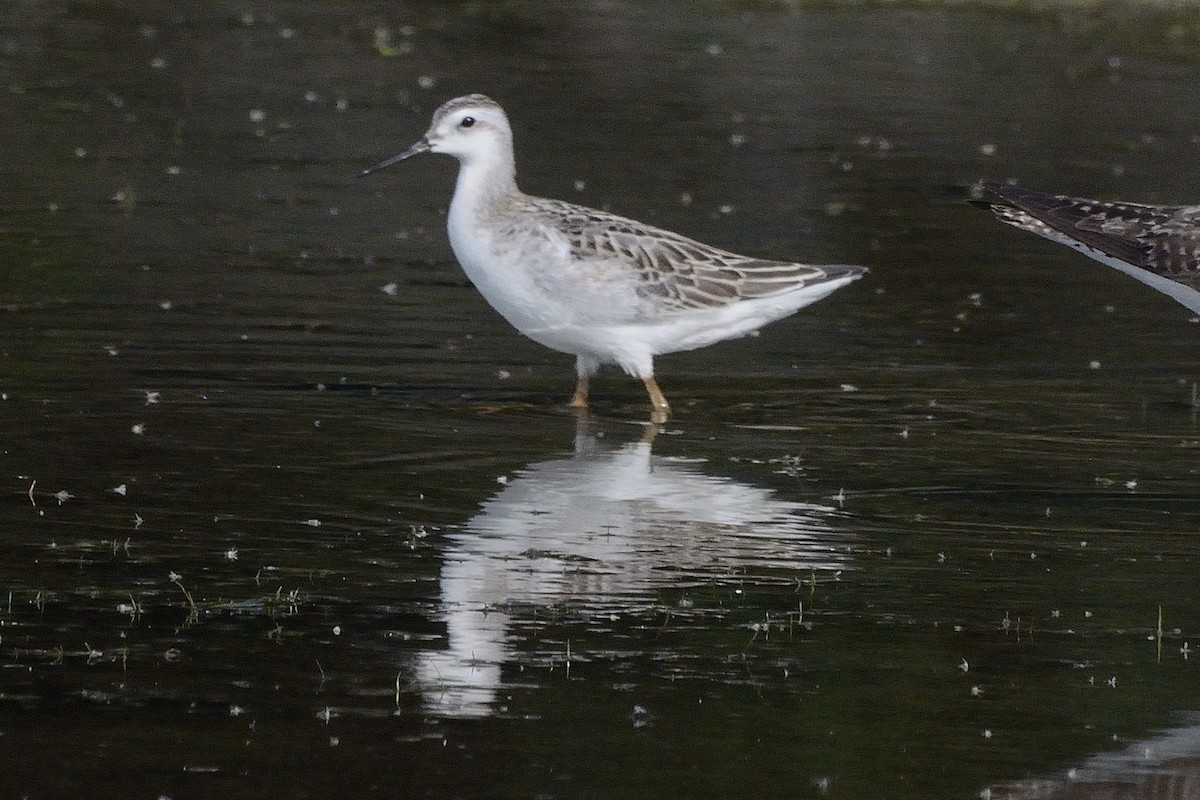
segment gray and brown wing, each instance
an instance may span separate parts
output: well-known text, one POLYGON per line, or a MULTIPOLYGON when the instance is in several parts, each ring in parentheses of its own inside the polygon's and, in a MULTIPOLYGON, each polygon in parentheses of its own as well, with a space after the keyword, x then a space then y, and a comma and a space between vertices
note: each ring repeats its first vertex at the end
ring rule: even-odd
POLYGON ((975 203, 989 209, 1001 220, 1016 227, 1068 244, 1082 244, 1134 266, 1194 287, 1200 287, 1200 206, 1160 206, 1121 202, 1108 202, 1041 193, 998 181, 984 181, 985 196, 975 203))
POLYGON ((561 217, 572 249, 572 256, 579 259, 612 258, 628 264, 637 277, 637 292, 645 300, 661 309, 688 310, 712 309, 744 300, 768 297, 839 279, 859 276, 867 271, 864 267, 853 265, 820 266, 759 259, 718 249, 680 235, 623 218, 564 203, 562 209, 572 212, 561 217))

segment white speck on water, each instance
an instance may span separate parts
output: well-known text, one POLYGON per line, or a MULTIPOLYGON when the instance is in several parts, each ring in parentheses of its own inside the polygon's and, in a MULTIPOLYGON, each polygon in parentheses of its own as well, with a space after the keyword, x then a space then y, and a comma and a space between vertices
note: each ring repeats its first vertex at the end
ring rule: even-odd
POLYGON ((335 625, 332 630, 332 631, 335 636, 340 636, 342 632, 340 625, 335 625))
POLYGON ((398 291, 398 284, 395 282, 390 282, 379 288, 381 291, 390 296, 395 296, 398 291))
POLYGON ((127 486, 123 483, 116 487, 111 490, 112 492, 121 496, 127 496, 127 486))
POLYGON ((145 399, 145 405, 149 405, 158 403, 161 397, 161 392, 157 391, 144 391, 145 399))
POLYGON ((1085 618, 1090 618, 1093 616, 1093 612, 1090 610, 1085 610, 1084 614, 1085 618))
POLYGON ((158 56, 160 57, 155 57, 150 61, 150 66, 155 69, 164 69, 167 65, 167 61, 164 57, 158 56))
POLYGON ((224 556, 227 560, 236 561, 238 558, 239 552, 237 548, 230 548, 225 551, 224 556))
POLYGON ((722 204, 719 208, 719 212, 723 215, 730 215, 734 213, 735 207, 731 204, 722 204))
POLYGON ((856 385, 845 383, 839 385, 842 392, 855 392, 860 391, 856 385))
POLYGON ((295 29, 286 27, 279 30, 279 37, 288 40, 295 38, 297 36, 297 32, 295 29))
POLYGON ((992 738, 992 731, 989 729, 985 729, 982 734, 984 738, 988 739, 992 738))
POLYGON ((136 435, 144 435, 145 431, 145 423, 137 423, 131 426, 131 431, 136 435))
POLYGON ((58 502, 60 506, 68 500, 75 496, 64 490, 60 490, 53 495, 58 502))
POLYGON ((584 180, 580 179, 576 179, 573 184, 573 187, 576 192, 582 192, 586 189, 586 184, 584 180))
POLYGON ((729 136, 729 141, 730 145, 736 148, 742 146, 746 141, 746 136, 741 133, 734 133, 729 136))
POLYGON ((497 378, 500 380, 507 380, 511 378, 512 374, 510 371, 503 369, 499 369, 496 373, 497 378))
POLYGON ((75 156, 78 158, 84 158, 88 155, 88 151, 82 147, 77 147, 74 152, 75 156))
POLYGON ((165 311, 173 309, 173 302, 170 300, 164 300, 159 303, 159 308, 165 311))
POLYGON ((328 214, 332 217, 337 217, 340 213, 340 209, 337 207, 330 207, 328 210, 328 214))
POLYGON ((242 715, 244 711, 243 707, 236 705, 231 705, 229 709, 229 716, 233 717, 237 717, 242 715))
POLYGON ((1132 479, 1125 482, 1125 488, 1132 490, 1136 489, 1138 483, 1136 479, 1132 479))
POLYGON ((350 105, 348 98, 340 97, 335 102, 335 109, 339 112, 345 112, 349 109, 350 105))
POLYGON ((983 693, 982 689, 977 685, 975 685, 970 688, 970 693, 972 697, 980 697, 983 693))
POLYGON ((1098 360, 1091 360, 1089 363, 1089 368, 1093 370, 1097 370, 1101 368, 1101 362, 1098 360))
POLYGON ((979 146, 979 151, 983 156, 991 157, 995 155, 997 151, 997 146, 993 143, 984 143, 979 146))
POLYGON ((939 552, 937 555, 937 563, 945 563, 946 559, 946 556, 944 552, 939 552))
POLYGON ((248 113, 251 122, 258 123, 265 121, 267 115, 265 110, 261 109, 251 109, 248 113))
POLYGON ((694 198, 692 194, 688 192, 682 192, 679 197, 680 205, 686 206, 690 206, 694 202, 694 198))
POLYGON ((724 51, 722 45, 718 43, 711 43, 705 46, 705 54, 711 57, 718 57, 724 54, 724 51))
POLYGON ((112 346, 105 346, 105 351, 110 357, 114 357, 118 355, 119 351, 116 347, 112 346))
POLYGON ((437 81, 433 76, 423 75, 417 78, 417 83, 418 87, 424 90, 432 90, 436 85, 437 81))
POLYGON ((313 518, 304 521, 303 524, 312 527, 319 527, 323 524, 320 519, 313 518))
POLYGON ((308 103, 315 103, 319 101, 320 97, 316 91, 312 90, 307 90, 304 94, 304 101, 308 103))
POLYGON ((898 435, 902 438, 909 439, 909 430, 906 426, 898 435))

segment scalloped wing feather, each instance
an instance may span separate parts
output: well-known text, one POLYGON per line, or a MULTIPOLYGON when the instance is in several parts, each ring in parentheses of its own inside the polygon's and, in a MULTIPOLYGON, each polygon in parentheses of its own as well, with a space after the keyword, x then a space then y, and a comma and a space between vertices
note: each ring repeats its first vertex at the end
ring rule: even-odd
POLYGON ((752 258, 715 248, 675 233, 581 206, 538 198, 537 202, 552 214, 560 230, 568 239, 572 258, 581 261, 614 259, 630 266, 636 271, 636 293, 660 314, 665 310, 687 311, 719 308, 744 300, 762 298, 785 293, 824 281, 861 273, 863 268, 849 266, 825 267, 752 258))

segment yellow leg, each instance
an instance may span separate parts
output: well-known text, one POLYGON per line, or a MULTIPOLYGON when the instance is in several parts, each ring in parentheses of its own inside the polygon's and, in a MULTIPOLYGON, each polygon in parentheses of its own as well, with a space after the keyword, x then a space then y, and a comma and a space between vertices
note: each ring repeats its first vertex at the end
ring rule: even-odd
POLYGON ((671 411, 668 403, 653 377, 645 377, 643 381, 648 392, 652 408, 651 421, 657 424, 666 422, 669 418, 671 411))
POLYGON ((571 408, 586 408, 588 405, 588 398, 589 378, 585 373, 578 376, 576 388, 573 396, 568 404, 571 408))

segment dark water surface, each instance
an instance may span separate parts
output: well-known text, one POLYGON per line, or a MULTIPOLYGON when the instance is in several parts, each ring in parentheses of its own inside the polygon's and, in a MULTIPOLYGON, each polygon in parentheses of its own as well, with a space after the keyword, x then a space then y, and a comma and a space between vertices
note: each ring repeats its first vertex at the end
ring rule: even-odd
POLYGON ((1200 424, 1192 400, 1200 331, 1184 309, 1126 277, 1003 226, 963 203, 980 177, 1013 177, 1034 188, 1155 202, 1200 200, 1197 15, 1109 6, 1081 10, 695 3, 250 3, 9 3, 0 16, 0 765, 2 798, 613 797, 1200 797, 1198 562, 1200 424), (465 283, 443 232, 454 162, 429 156, 359 182, 353 172, 410 144, 443 99, 484 90, 510 110, 524 189, 602 206, 751 254, 870 265, 869 278, 753 338, 658 360, 660 381, 679 413, 652 442, 644 439, 645 397, 637 382, 610 373, 597 382, 591 420, 567 413, 573 363, 518 336, 465 283))

